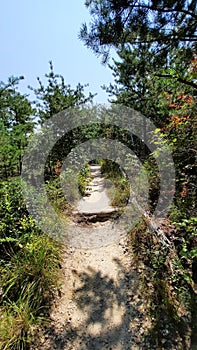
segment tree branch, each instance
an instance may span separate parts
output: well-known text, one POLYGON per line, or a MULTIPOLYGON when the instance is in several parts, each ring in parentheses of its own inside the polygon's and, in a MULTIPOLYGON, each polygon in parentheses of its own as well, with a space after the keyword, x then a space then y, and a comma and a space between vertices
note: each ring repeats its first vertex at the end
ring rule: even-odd
POLYGON ((196 19, 197 21, 197 14, 194 13, 189 11, 190 10, 178 9, 165 9, 152 6, 144 5, 135 5, 136 8, 142 8, 154 11, 166 13, 175 12, 183 13, 192 17, 196 19))
POLYGON ((166 78, 170 79, 174 79, 177 80, 177 81, 190 86, 194 88, 195 89, 197 89, 197 83, 192 82, 187 80, 180 77, 178 77, 168 74, 155 74, 156 77, 166 78))

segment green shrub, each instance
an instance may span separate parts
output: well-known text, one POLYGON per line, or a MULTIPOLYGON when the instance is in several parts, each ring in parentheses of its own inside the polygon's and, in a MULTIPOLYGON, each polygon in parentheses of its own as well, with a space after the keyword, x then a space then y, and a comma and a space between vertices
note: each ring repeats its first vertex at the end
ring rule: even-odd
POLYGON ((108 193, 111 200, 111 205, 115 207, 121 208, 125 207, 129 198, 130 194, 130 187, 128 182, 125 176, 118 165, 114 162, 107 160, 103 160, 103 158, 100 162, 101 168, 101 172, 102 172, 104 176, 106 181, 106 185, 108 189, 108 193))
POLYGON ((3 322, 0 327, 2 343, 0 343, 3 349, 25 349, 25 345, 30 339, 32 334, 32 330, 34 326, 40 323, 42 313, 47 314, 53 296, 58 287, 57 284, 59 272, 60 254, 60 248, 58 244, 53 241, 47 235, 32 235, 26 243, 20 245, 20 250, 12 256, 10 260, 1 270, 2 299, 1 303, 2 307, 2 316, 3 322))
POLYGON ((31 339, 35 326, 44 320, 43 315, 47 315, 50 305, 53 296, 58 287, 58 276, 60 276, 60 265, 61 249, 60 244, 52 240, 49 236, 42 234, 35 224, 33 218, 29 216, 22 197, 21 190, 21 184, 19 179, 13 179, 9 181, 1 183, 0 192, 0 250, 1 254, 0 267, 0 282, 1 288, 0 311, 0 349, 3 350, 9 349, 18 350, 26 349, 31 339))
POLYGON ((20 250, 11 257, 10 261, 6 263, 2 270, 3 276, 3 286, 4 296, 10 300, 16 300, 28 290, 30 284, 34 290, 33 296, 38 305, 42 305, 45 299, 47 291, 51 290, 52 286, 56 284, 58 267, 60 256, 59 245, 47 236, 41 235, 33 235, 24 245, 20 243, 20 250))
POLYGON ((86 188, 89 183, 91 180, 90 171, 90 167, 88 163, 86 163, 84 167, 83 167, 79 173, 78 178, 78 184, 79 190, 81 195, 84 196, 86 195, 86 188))
POLYGON ((5 182, 5 181, 0 183, 0 248, 1 260, 5 260, 10 259, 10 255, 19 250, 21 240, 24 240, 24 236, 28 237, 29 234, 33 232, 38 233, 39 231, 36 226, 33 219, 29 215, 22 196, 21 183, 20 178, 15 178, 5 182))

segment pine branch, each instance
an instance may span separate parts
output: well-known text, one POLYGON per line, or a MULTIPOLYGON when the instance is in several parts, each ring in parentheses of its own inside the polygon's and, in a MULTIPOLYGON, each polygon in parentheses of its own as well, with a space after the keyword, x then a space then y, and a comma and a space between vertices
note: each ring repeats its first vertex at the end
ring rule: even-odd
POLYGON ((173 79, 177 80, 177 81, 190 86, 196 89, 197 89, 197 84, 193 82, 187 80, 180 77, 178 77, 168 74, 155 74, 156 77, 164 78, 173 79))
POLYGON ((182 13, 186 15, 188 15, 196 19, 197 21, 197 14, 195 14, 195 13, 185 9, 171 9, 159 8, 155 6, 143 5, 135 5, 136 8, 141 8, 153 11, 156 11, 162 13, 171 13, 175 12, 182 13))

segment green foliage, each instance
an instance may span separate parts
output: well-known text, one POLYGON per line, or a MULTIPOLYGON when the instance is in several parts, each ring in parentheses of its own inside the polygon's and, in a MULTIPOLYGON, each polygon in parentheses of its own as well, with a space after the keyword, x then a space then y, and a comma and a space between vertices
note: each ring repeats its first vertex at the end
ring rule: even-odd
POLYGON ((102 159, 101 161, 100 159, 101 171, 104 176, 106 182, 106 186, 108 190, 109 197, 111 198, 111 205, 118 208, 122 208, 123 209, 126 205, 130 195, 130 187, 125 175, 121 170, 119 166, 116 163, 106 159, 102 159))
POLYGON ((56 284, 59 259, 59 246, 47 236, 33 234, 27 239, 21 239, 20 248, 17 253, 11 256, 10 261, 3 266, 2 271, 3 275, 2 280, 3 296, 4 300, 8 299, 9 300, 16 301, 23 297, 29 297, 29 290, 30 288, 32 298, 31 302, 32 306, 32 312, 42 307, 46 298, 48 297, 52 287, 56 284))
POLYGON ((48 181, 46 182, 45 187, 47 192, 47 196, 55 210, 60 213, 65 210, 68 209, 68 204, 66 200, 63 192, 62 189, 59 176, 55 177, 53 177, 48 181))
POLYGON ((150 45, 144 45, 139 48, 134 47, 122 47, 117 51, 118 59, 113 59, 113 65, 109 65, 115 78, 115 84, 110 84, 110 86, 105 88, 108 93, 113 97, 112 101, 121 104, 131 107, 155 121, 159 125, 166 116, 163 115, 164 109, 161 110, 161 98, 158 99, 162 92, 163 87, 159 85, 158 78, 154 76, 151 72, 153 64, 153 59, 150 52, 150 45))
POLYGON ((158 168, 157 164, 154 158, 154 154, 153 154, 148 157, 147 157, 145 162, 144 163, 144 167, 146 172, 148 176, 149 184, 149 197, 148 201, 149 207, 150 212, 153 212, 156 206, 158 198, 159 193, 160 179, 158 168))
POLYGON ((20 175, 22 167, 22 158, 27 142, 28 136, 33 130, 34 125, 33 116, 35 112, 27 98, 27 97, 17 91, 18 78, 13 78, 9 80, 8 85, 1 83, 0 86, 0 155, 0 177, 8 179, 9 176, 20 175))
POLYGON ((2 308, 0 311, 1 322, 0 325, 0 349, 3 350, 11 349, 14 350, 23 350, 27 349, 30 342, 30 330, 33 334, 33 330, 35 319, 29 309, 29 305, 23 301, 18 305, 14 303, 10 303, 7 309, 2 308))
POLYGON ((86 188, 89 183, 91 180, 90 172, 90 168, 88 163, 86 163, 84 167, 81 170, 78 176, 78 184, 79 190, 81 195, 84 196, 86 195, 86 188))
MULTIPOLYGON (((134 256, 141 273, 141 280, 144 284, 144 295, 148 300, 148 308, 153 321, 153 328, 150 332, 155 348, 163 349, 160 334, 168 323, 171 340, 165 345, 167 349, 176 348, 173 338, 175 331, 185 341, 189 324, 188 320, 192 312, 193 287, 197 280, 197 269, 196 192, 195 176, 196 172, 196 93, 197 62, 195 38, 196 32, 196 1, 149 1, 129 2, 112 0, 85 1, 93 18, 89 33, 86 25, 82 26, 81 37, 85 44, 107 59, 109 47, 114 46, 118 55, 111 68, 115 77, 115 85, 105 88, 115 101, 134 108, 153 120, 159 128, 155 132, 161 132, 166 138, 172 151, 176 173, 176 192, 167 223, 164 223, 164 229, 172 244, 168 246, 163 245, 156 234, 150 229, 145 221, 134 228, 130 235, 134 256)), ((0 178, 5 181, 0 181, 0 279, 2 289, 0 307, 0 348, 4 350, 8 349, 19 350, 28 348, 35 327, 44 320, 43 316, 49 307, 51 295, 57 288, 57 276, 59 276, 60 246, 41 233, 28 213, 22 198, 20 180, 13 176, 21 174, 22 158, 29 136, 33 132, 35 124, 35 111, 27 97, 17 92, 17 85, 21 78, 11 78, 7 84, 0 83, 0 178)), ((59 140, 51 151, 46 162, 45 177, 45 185, 49 200, 59 214, 71 212, 61 187, 60 178, 55 171, 58 159, 61 163, 71 150, 86 140, 103 137, 118 140, 134 150, 141 160, 149 177, 150 191, 149 205, 151 210, 155 207, 158 198, 160 178, 154 157, 133 134, 134 147, 129 133, 117 127, 108 125, 105 119, 105 108, 99 107, 89 108, 84 107, 85 102, 92 102, 93 95, 84 96, 85 87, 80 84, 74 89, 66 85, 63 76, 54 73, 52 62, 50 62, 50 71, 44 76, 47 80, 46 86, 38 77, 39 88, 31 88, 36 96, 36 116, 41 124, 54 115, 70 107, 80 110, 81 126, 84 117, 89 113, 99 117, 99 122, 74 129, 59 140)), ((123 210, 127 203, 130 192, 129 185, 125 176, 117 164, 107 160, 101 160, 101 165, 113 206, 118 207, 123 210)), ((79 200, 79 192, 84 195, 86 186, 90 179, 89 168, 87 164, 77 176, 69 170, 64 172, 61 180, 69 189, 70 201, 79 200)), ((42 204, 45 199, 38 198, 42 204)), ((197 317, 191 316, 191 322, 197 317)))
POLYGON ((49 308, 51 299, 57 287, 57 277, 59 273, 60 247, 47 237, 42 235, 38 236, 32 234, 27 241, 20 245, 20 249, 17 253, 13 255, 8 263, 2 267, 1 272, 2 297, 0 314, 3 321, 0 326, 0 347, 2 350, 7 349, 18 349, 16 350, 26 349, 33 335, 33 330, 42 322, 47 320, 46 313, 49 308))
MULTIPOLYGON (((28 214, 24 201, 22 197, 21 188, 21 183, 19 178, 14 178, 9 181, 0 182, 0 245, 1 253, 6 251, 6 247, 6 242, 15 242, 16 247, 20 242, 20 238, 26 234, 27 235, 34 230, 37 231, 34 223, 32 218, 28 214)), ((9 248, 8 244, 7 248, 9 248)))
MULTIPOLYGON (((0 282, 1 286, 0 295, 0 346, 2 350, 11 349, 15 350, 28 349, 31 343, 34 331, 39 324, 46 321, 51 301, 57 290, 61 278, 60 273, 61 247, 49 237, 42 234, 29 214, 22 196, 22 183, 16 175, 20 175, 22 166, 22 159, 29 137, 33 133, 35 124, 35 114, 41 123, 58 112, 70 107, 81 108, 87 102, 91 102, 94 95, 84 96, 84 86, 78 84, 75 90, 66 84, 63 77, 54 73, 52 64, 50 61, 50 73, 46 74, 47 84, 46 88, 38 77, 39 89, 32 89, 36 95, 37 101, 37 113, 28 99, 17 91, 17 85, 21 78, 10 78, 7 85, 0 83, 0 173, 0 220, 0 282)), ((46 164, 45 178, 46 182, 45 187, 50 201, 59 214, 66 210, 68 215, 69 207, 61 188, 60 179, 55 172, 56 160, 64 158, 74 145, 89 138, 90 134, 95 134, 94 128, 84 127, 82 131, 76 130, 65 136, 63 142, 56 145, 46 164), (64 147, 67 153, 61 154, 64 147), (52 177, 47 178, 49 173, 52 177)), ((87 165, 80 173, 78 177, 79 189, 83 193, 87 179, 86 178, 89 171, 87 165)), ((38 203, 43 205, 45 198, 37 198, 38 203)), ((29 194, 34 195, 33 188, 29 188, 29 194)))
POLYGON ((70 107, 78 107, 92 101, 94 95, 90 93, 88 97, 84 96, 84 88, 88 85, 84 86, 79 83, 75 89, 72 89, 70 85, 66 85, 65 81, 63 76, 59 74, 55 74, 54 71, 52 61, 49 62, 50 69, 49 73, 44 75, 47 79, 47 86, 45 87, 40 78, 37 78, 39 84, 39 88, 34 88, 30 87, 36 96, 37 115, 41 122, 43 122, 58 113, 70 107))
POLYGON ((7 349, 12 349, 17 350, 26 349, 32 337, 34 328, 43 320, 43 315, 49 307, 51 298, 57 287, 57 277, 59 273, 60 252, 60 246, 48 237, 42 234, 36 227, 33 219, 29 216, 21 195, 21 184, 18 178, 7 181, 1 182, 0 195, 0 249, 1 253, 0 268, 0 279, 1 289, 0 312, 1 321, 0 328, 0 347, 2 350, 7 349))
POLYGON ((136 3, 134 0, 130 1, 102 0, 100 1, 95 0, 91 1, 86 1, 86 5, 90 12, 92 19, 88 29, 87 24, 83 24, 80 35, 86 46, 90 48, 97 54, 103 55, 104 63, 109 55, 109 50, 111 47, 118 49, 122 46, 131 46, 135 47, 139 50, 144 45, 149 44, 154 63, 152 70, 159 64, 164 67, 169 57, 168 52, 174 49, 183 47, 187 44, 187 51, 185 54, 185 60, 191 55, 191 51, 196 49, 195 41, 196 19, 196 2, 192 0, 188 1, 154 1, 150 0, 146 2, 142 0, 136 3))
MULTIPOLYGON (((197 218, 195 217, 191 217, 188 219, 181 219, 183 220, 176 222, 175 220, 173 223, 175 226, 177 230, 176 241, 177 248, 180 258, 180 262, 182 263, 183 267, 187 266, 191 266, 194 261, 196 261, 197 257, 197 218)), ((194 271, 195 276, 196 275, 196 271, 194 271)), ((187 275, 186 273, 186 277, 187 279, 187 275)), ((190 278, 191 280, 191 276, 190 274, 190 278)))
MULTIPOLYGON (((142 283, 142 295, 147 301, 147 315, 151 317, 152 322, 152 326, 146 336, 150 344, 152 344, 152 348, 160 349, 164 349, 162 341, 163 335, 165 333, 166 348, 177 348, 176 340, 178 336, 183 344, 187 339, 189 332, 191 312, 191 298, 190 289, 186 275, 187 271, 183 267, 177 254, 175 249, 171 246, 164 245, 155 232, 149 226, 146 220, 142 220, 130 233, 130 241, 137 269, 139 270, 139 277, 142 283)), ((169 228, 166 224, 166 230, 169 228)))
POLYGON ((89 164, 87 163, 80 171, 77 177, 70 168, 61 174, 61 183, 59 176, 51 177, 49 181, 47 181, 45 185, 48 197, 51 203, 55 209, 59 214, 61 213, 65 214, 70 212, 71 208, 70 203, 76 202, 80 197, 80 195, 84 196, 86 193, 86 187, 91 180, 89 164), (69 188, 69 193, 66 192, 66 198, 62 188, 69 188))

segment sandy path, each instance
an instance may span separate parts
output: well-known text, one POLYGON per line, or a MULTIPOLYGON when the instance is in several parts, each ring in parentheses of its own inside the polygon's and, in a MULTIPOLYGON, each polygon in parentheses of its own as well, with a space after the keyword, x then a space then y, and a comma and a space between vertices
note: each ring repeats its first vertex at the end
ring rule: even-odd
MULTIPOLYGON (((70 248, 65 249, 63 256, 62 267, 64 278, 62 283, 61 296, 55 300, 51 313, 51 324, 40 341, 40 348, 44 349, 79 350, 98 350, 111 349, 115 350, 142 349, 142 337, 144 330, 149 328, 149 322, 144 313, 144 307, 141 297, 141 293, 138 285, 139 281, 137 273, 132 263, 132 256, 128 249, 127 238, 119 232, 112 233, 112 224, 109 220, 103 223, 97 223, 89 227, 84 232, 81 226, 73 223, 73 235, 70 239, 70 248)), ((89 197, 83 199, 78 205, 78 211, 103 211, 111 208, 103 186, 102 178, 98 168, 93 167, 94 177, 92 189, 89 197)))
POLYGON ((97 213, 101 212, 112 211, 113 209, 110 205, 110 200, 106 192, 105 186, 104 179, 101 174, 100 167, 99 165, 93 165, 90 167, 91 175, 92 177, 93 175, 93 179, 91 182, 87 187, 86 192, 90 194, 89 195, 82 198, 79 202, 77 206, 77 210, 82 213, 97 213))
POLYGON ((80 250, 71 248, 65 252, 62 267, 64 278, 61 293, 61 297, 56 300, 51 311, 51 317, 52 323, 40 346, 44 349, 79 350, 94 350, 109 349, 118 350, 141 349, 143 332, 149 327, 149 321, 145 316, 143 312, 144 308, 138 284, 138 278, 137 273, 132 266, 131 258, 126 247, 125 239, 117 244, 92 250, 80 250))

